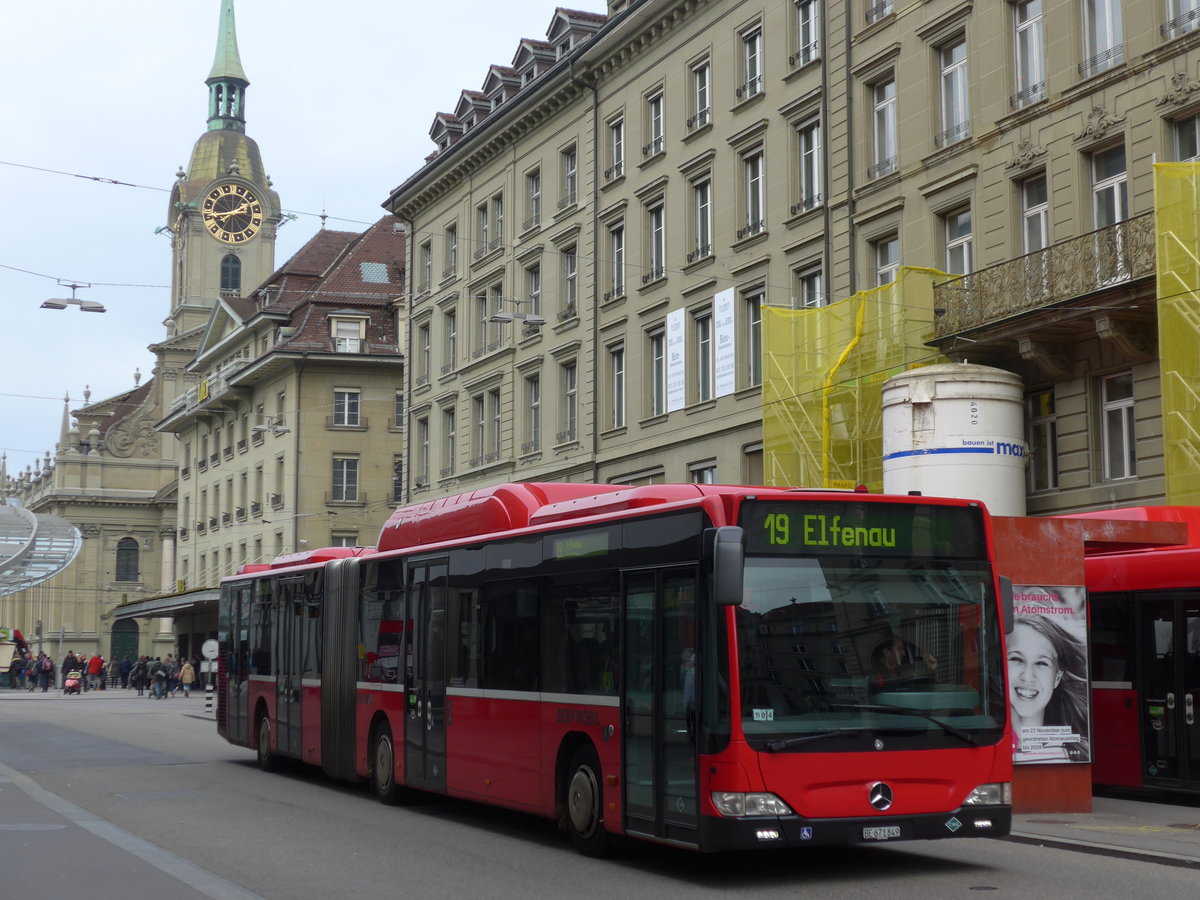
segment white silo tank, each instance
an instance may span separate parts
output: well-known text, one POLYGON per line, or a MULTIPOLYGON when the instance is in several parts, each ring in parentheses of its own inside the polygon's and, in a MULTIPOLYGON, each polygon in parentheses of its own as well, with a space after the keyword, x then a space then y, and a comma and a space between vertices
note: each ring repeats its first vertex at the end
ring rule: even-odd
POLYGON ((896 375, 886 381, 882 391, 883 487, 885 493, 911 493, 981 500, 994 515, 1025 516, 1025 474, 1027 446, 1023 437, 1023 386, 1020 377, 1004 370, 967 363, 932 365, 896 375))

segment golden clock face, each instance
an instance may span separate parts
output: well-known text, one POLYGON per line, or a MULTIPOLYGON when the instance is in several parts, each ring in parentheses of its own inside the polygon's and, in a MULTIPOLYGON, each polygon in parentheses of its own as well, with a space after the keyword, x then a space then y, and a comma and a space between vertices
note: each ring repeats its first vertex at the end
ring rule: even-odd
POLYGON ((236 183, 222 183, 211 189, 205 196, 201 206, 204 225, 208 232, 221 241, 233 244, 242 243, 253 237, 263 225, 263 211, 261 202, 251 189, 236 183))

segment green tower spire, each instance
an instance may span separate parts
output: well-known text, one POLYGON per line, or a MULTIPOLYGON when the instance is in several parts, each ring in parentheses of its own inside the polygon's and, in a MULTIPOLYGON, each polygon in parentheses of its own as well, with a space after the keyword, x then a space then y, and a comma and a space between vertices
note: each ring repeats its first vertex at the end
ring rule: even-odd
POLYGON ((209 88, 209 111, 208 130, 224 130, 245 131, 245 90, 249 83, 242 67, 238 50, 234 10, 234 0, 223 0, 220 19, 216 52, 212 69, 206 81, 209 88))

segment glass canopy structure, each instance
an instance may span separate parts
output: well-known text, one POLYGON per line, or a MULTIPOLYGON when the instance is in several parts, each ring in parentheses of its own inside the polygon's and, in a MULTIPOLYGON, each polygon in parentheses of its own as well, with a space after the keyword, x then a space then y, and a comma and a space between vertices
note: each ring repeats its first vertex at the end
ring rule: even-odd
POLYGON ((0 597, 24 590, 44 581, 63 571, 76 557, 81 547, 82 535, 76 527, 66 520, 56 516, 32 513, 8 499, 0 504, 0 597))

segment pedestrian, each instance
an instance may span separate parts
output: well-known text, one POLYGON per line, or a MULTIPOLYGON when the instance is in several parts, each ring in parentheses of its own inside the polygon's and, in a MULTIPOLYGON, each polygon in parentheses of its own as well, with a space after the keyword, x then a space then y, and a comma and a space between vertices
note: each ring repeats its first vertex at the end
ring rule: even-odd
POLYGON ((162 699, 165 693, 166 681, 166 674, 164 670, 164 664, 160 657, 156 657, 150 668, 150 675, 152 682, 152 696, 156 699, 162 699))
POLYGON ((119 682, 119 662, 114 656, 108 664, 106 668, 106 676, 105 683, 106 687, 111 687, 115 688, 119 682))
POLYGON ((39 652, 38 673, 38 680, 43 693, 47 692, 54 678, 55 669, 53 661, 51 657, 43 652, 39 652))
POLYGON ((140 655, 131 670, 131 678, 134 686, 137 691, 137 696, 144 696, 148 674, 148 665, 146 655, 140 655))
POLYGON ((195 672, 191 661, 185 659, 181 667, 179 675, 179 681, 182 688, 185 699, 189 698, 191 688, 196 679, 195 672))
POLYGON ((123 656, 118 665, 118 673, 122 689, 128 689, 130 686, 130 676, 133 666, 129 659, 128 653, 123 656))
POLYGON ((21 681, 20 676, 23 671, 24 665, 23 657, 19 651, 14 650, 12 658, 10 662, 8 671, 10 683, 10 689, 17 689, 21 681))
POLYGON ((104 660, 98 653, 89 658, 87 672, 89 685, 91 690, 100 690, 103 686, 103 680, 105 669, 104 660))
POLYGON ((27 688, 28 692, 33 692, 36 687, 39 675, 39 668, 40 660, 36 658, 30 653, 27 658, 26 675, 27 688))

